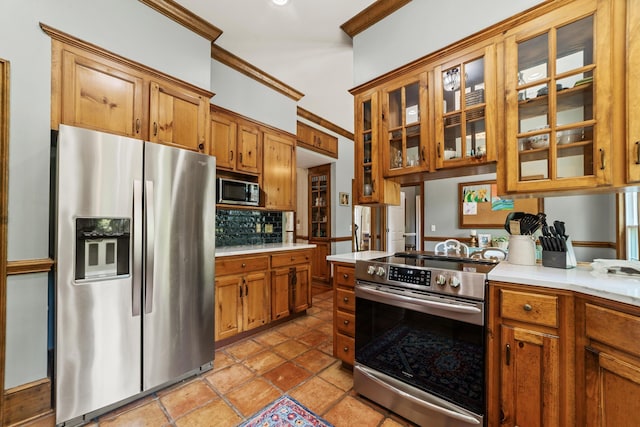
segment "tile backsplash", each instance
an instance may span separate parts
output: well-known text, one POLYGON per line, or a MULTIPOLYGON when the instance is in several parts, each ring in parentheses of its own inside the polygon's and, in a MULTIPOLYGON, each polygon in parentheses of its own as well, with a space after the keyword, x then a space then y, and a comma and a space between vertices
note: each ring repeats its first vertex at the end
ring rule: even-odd
POLYGON ((251 210, 216 209, 216 247, 243 245, 250 245, 270 243, 278 243, 283 241, 283 212, 275 212, 251 210))

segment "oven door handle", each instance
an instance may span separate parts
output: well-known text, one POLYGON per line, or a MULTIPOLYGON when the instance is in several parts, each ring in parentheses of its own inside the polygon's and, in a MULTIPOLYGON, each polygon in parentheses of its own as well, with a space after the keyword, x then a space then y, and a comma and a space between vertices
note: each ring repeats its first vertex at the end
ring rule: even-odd
POLYGON ((479 425, 480 421, 473 417, 442 407, 430 402, 419 399, 385 382, 371 374, 359 366, 353 369, 358 369, 362 375, 366 376, 366 377, 388 391, 399 395, 417 405, 425 407, 431 410, 445 415, 448 417, 473 425, 479 425))
POLYGON ((356 296, 370 296, 384 299, 377 299, 378 302, 385 302, 394 301, 402 303, 407 303, 454 312, 468 314, 478 314, 483 313, 481 309, 475 306, 458 304, 459 303, 444 303, 436 301, 407 297, 374 289, 361 285, 356 285, 356 296))

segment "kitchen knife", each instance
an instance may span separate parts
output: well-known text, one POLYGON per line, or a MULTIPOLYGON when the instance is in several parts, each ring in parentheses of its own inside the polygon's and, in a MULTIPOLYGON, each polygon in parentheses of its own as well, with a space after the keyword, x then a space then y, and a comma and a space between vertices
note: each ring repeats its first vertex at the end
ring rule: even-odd
POLYGON ((566 235, 565 224, 563 221, 561 221, 555 220, 554 223, 555 230, 557 231, 558 235, 565 239, 565 240, 570 236, 566 235))

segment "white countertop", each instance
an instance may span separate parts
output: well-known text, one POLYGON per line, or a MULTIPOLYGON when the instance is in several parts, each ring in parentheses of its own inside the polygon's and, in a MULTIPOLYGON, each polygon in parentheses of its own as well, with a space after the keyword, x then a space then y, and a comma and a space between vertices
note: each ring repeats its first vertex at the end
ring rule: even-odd
POLYGON ((366 260, 393 255, 395 252, 375 251, 361 251, 359 252, 353 252, 338 254, 330 255, 325 258, 329 261, 351 263, 355 264, 356 260, 366 260))
POLYGON ((249 245, 241 245, 235 246, 217 247, 215 251, 215 256, 217 257, 252 254, 259 253, 292 250, 297 250, 315 248, 316 244, 292 243, 269 243, 271 244, 249 245))
POLYGON ((606 274, 592 271, 590 266, 580 266, 570 269, 564 269, 545 267, 540 265, 532 266, 527 266, 511 264, 504 260, 496 266, 488 275, 488 280, 545 287, 568 290, 630 304, 640 307, 640 279, 636 277, 606 274))

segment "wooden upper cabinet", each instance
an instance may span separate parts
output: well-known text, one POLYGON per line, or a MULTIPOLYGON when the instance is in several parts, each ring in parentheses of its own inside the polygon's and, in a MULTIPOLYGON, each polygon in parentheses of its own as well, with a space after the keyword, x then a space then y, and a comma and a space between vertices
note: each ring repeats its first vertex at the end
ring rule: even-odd
POLYGON ((404 77, 388 85, 381 88, 382 102, 381 111, 377 112, 381 119, 382 130, 380 134, 380 141, 382 149, 381 157, 383 168, 383 175, 387 178, 417 172, 429 170, 428 140, 427 77, 427 72, 422 72, 417 75, 404 77))
POLYGON ((578 0, 512 29, 505 34, 506 137, 506 184, 508 192, 525 193, 606 186, 612 183, 613 155, 612 112, 612 55, 611 0, 578 0))
POLYGON ((627 169, 628 173, 627 182, 640 182, 640 117, 637 115, 640 110, 640 40, 637 35, 640 34, 640 3, 632 0, 628 0, 627 5, 626 33, 627 49, 627 65, 626 74, 627 78, 626 82, 627 86, 627 109, 626 113, 627 123, 627 169))
POLYGON ((437 169, 486 163, 496 160, 497 126, 496 91, 496 77, 497 69, 495 44, 483 48, 477 49, 466 54, 443 62, 435 67, 433 71, 434 78, 435 152, 435 165, 437 169))
POLYGON ((212 108, 210 121, 211 145, 211 154, 217 157, 217 169, 253 174, 259 174, 262 169, 261 153, 262 149, 262 135, 259 127, 248 122, 239 117, 220 112, 212 108))
POLYGON ((309 149, 338 159, 338 138, 323 132, 304 123, 297 121, 297 141, 299 147, 309 149))
POLYGON ((58 55, 54 55, 54 60, 61 58, 60 102, 61 108, 60 122, 71 125, 131 137, 141 138, 143 113, 143 78, 117 64, 105 59, 98 61, 64 50, 59 50, 58 55))
POLYGON ((150 141, 169 145, 173 145, 199 152, 207 152, 206 128, 209 114, 209 102, 204 97, 167 83, 160 83, 153 81, 150 85, 150 123, 149 136, 150 141))
POLYGON ((262 189, 264 192, 265 204, 265 208, 290 211, 295 210, 296 206, 295 192, 296 186, 296 173, 295 140, 286 136, 264 131, 263 136, 263 158, 262 189))
POLYGON ((238 156, 236 164, 236 169, 243 172, 260 173, 262 164, 261 159, 261 153, 263 146, 261 135, 259 128, 255 126, 245 124, 241 124, 238 129, 237 152, 238 156))
POLYGON ((61 123, 174 146, 204 153, 208 151, 209 100, 212 93, 118 56, 94 46, 58 33, 51 33, 52 37, 59 37, 52 40, 52 104, 51 127, 56 130, 61 123))
POLYGON ((354 97, 355 103, 355 130, 354 137, 355 177, 357 200, 358 204, 393 204, 398 205, 400 201, 400 184, 383 178, 383 168, 380 162, 381 156, 379 118, 379 103, 380 93, 376 90, 359 94, 354 97))

